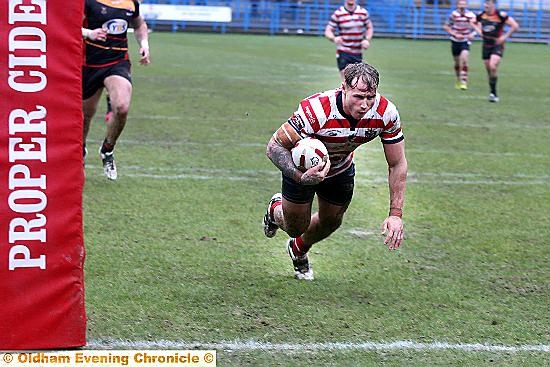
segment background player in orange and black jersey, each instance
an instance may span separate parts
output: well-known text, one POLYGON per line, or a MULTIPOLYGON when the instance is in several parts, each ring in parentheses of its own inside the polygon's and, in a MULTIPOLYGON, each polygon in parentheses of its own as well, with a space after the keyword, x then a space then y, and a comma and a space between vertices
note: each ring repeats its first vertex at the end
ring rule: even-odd
POLYGON ((477 15, 474 26, 479 34, 481 34, 483 40, 482 45, 482 56, 488 75, 490 89, 489 102, 499 102, 496 89, 497 81, 497 72, 499 64, 503 55, 505 40, 510 37, 512 33, 519 29, 518 23, 510 16, 506 12, 496 9, 496 0, 485 0, 484 5, 484 11, 477 15), (506 33, 503 32, 505 24, 510 27, 506 33))
POLYGON ((91 120, 96 112, 98 103, 104 87, 108 91, 114 113, 107 122, 105 138, 100 149, 100 154, 103 162, 104 172, 108 179, 115 180, 117 176, 117 171, 114 159, 114 147, 125 125, 131 100, 132 88, 127 32, 129 27, 134 27, 134 34, 139 46, 140 62, 144 66, 150 63, 147 25, 139 11, 139 2, 135 0, 85 0, 84 19, 82 33, 84 39, 83 86, 83 127, 84 151, 91 120))

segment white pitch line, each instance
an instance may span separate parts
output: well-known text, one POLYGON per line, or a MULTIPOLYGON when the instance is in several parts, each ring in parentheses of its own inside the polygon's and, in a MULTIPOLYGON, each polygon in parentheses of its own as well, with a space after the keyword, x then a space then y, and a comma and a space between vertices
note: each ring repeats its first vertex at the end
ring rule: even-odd
MULTIPOLYGON (((507 124, 489 124, 491 123, 478 124, 455 122, 441 122, 437 121, 430 124, 443 125, 451 127, 456 127, 472 129, 485 129, 489 128, 494 129, 499 129, 511 127, 513 125, 507 124)), ((545 130, 550 128, 550 126, 546 125, 531 125, 527 124, 522 126, 522 128, 528 129, 545 130)))
POLYGON ((459 154, 480 156, 501 157, 524 157, 543 158, 547 156, 545 154, 537 153, 508 152, 486 152, 474 151, 444 150, 424 149, 418 148, 407 149, 408 153, 434 154, 441 155, 455 155, 459 154))
POLYGON ((142 115, 140 116, 134 116, 131 118, 138 119, 158 120, 183 120, 184 118, 183 116, 179 116, 159 115, 142 115))
MULTIPOLYGON (((151 167, 128 166, 120 168, 121 176, 136 178, 146 178, 158 180, 185 180, 190 179, 203 180, 255 181, 260 180, 264 181, 268 177, 272 178, 279 177, 280 173, 276 170, 226 169, 212 169, 177 167, 151 167)), ((540 185, 550 185, 550 175, 537 175, 517 174, 509 176, 501 176, 472 173, 456 173, 446 172, 438 173, 428 172, 422 173, 410 172, 407 179, 408 183, 448 185, 496 185, 517 186, 540 185)), ((357 172, 356 177, 356 184, 387 184, 387 176, 367 174, 369 173, 357 172)), ((101 167, 94 165, 86 165, 88 169, 97 169, 101 167)))
POLYGON ((342 351, 356 350, 360 351, 371 350, 456 350, 468 352, 531 352, 550 353, 550 345, 539 344, 535 345, 499 345, 483 343, 454 343, 440 342, 422 343, 411 341, 379 342, 332 342, 310 343, 275 343, 252 341, 224 341, 216 343, 161 340, 155 341, 135 341, 111 339, 103 340, 90 340, 86 346, 91 349, 191 349, 199 348, 208 350, 243 351, 302 351, 306 350, 311 351, 344 350, 342 351))
MULTIPOLYGON (((414 183, 425 184, 448 185, 494 185, 517 186, 544 185, 549 185, 549 182, 541 180, 525 181, 500 181, 496 180, 492 181, 482 180, 427 180, 425 181, 414 178, 406 180, 410 184, 414 183)), ((121 173, 121 175, 134 178, 147 178, 161 180, 184 180, 188 179, 205 180, 212 180, 247 181, 265 180, 265 178, 258 177, 220 176, 195 175, 189 174, 163 175, 159 175, 143 173, 121 173)), ((387 178, 371 179, 361 179, 359 178, 355 180, 357 184, 384 184, 387 182, 387 178)))
POLYGON ((206 180, 221 179, 231 181, 243 181, 254 180, 254 178, 249 177, 227 176, 223 176, 219 177, 215 176, 200 175, 194 174, 185 174, 163 175, 158 175, 146 173, 127 173, 126 176, 130 177, 147 178, 165 180, 183 180, 187 179, 206 180))
MULTIPOLYGON (((498 175, 490 174, 463 172, 419 172, 409 171, 408 178, 419 177, 434 177, 438 179, 438 180, 442 177, 451 177, 462 178, 466 177, 471 178, 498 178, 498 175)), ((520 179, 533 179, 546 180, 550 179, 550 175, 548 174, 537 175, 517 173, 512 175, 506 176, 507 177, 515 178, 520 179)), ((363 176, 366 174, 358 174, 363 176)), ((367 174, 365 175, 372 176, 367 174)))
MULTIPOLYGON (((452 150, 440 150, 416 148, 407 149, 408 153, 430 154, 445 155, 454 155, 461 154, 469 156, 474 156, 507 157, 522 157, 543 158, 547 156, 541 153, 505 152, 487 152, 464 150, 466 151, 452 150)), ((220 146, 224 147, 228 146, 228 142, 218 141, 211 142, 209 141, 154 141, 150 140, 146 141, 120 139, 120 144, 160 147, 159 146, 169 147, 188 146, 220 146)), ((233 142, 229 144, 233 147, 255 147, 265 149, 268 143, 240 142, 241 143, 233 142)), ((361 155, 363 149, 370 153, 378 152, 382 153, 382 147, 370 145, 360 149, 356 154, 361 155)), ((88 139, 88 143, 91 143, 99 145, 102 141, 88 139)))
MULTIPOLYGON (((441 126, 461 127, 468 128, 487 129, 485 128, 500 129, 504 127, 515 127, 518 125, 507 123, 477 123, 455 122, 451 121, 447 122, 437 121, 423 121, 419 124, 425 125, 426 124, 431 124, 441 126)), ((166 120, 175 121, 180 120, 184 122, 185 118, 181 116, 165 115, 135 115, 130 117, 131 119, 140 120, 166 120)), ((541 124, 525 122, 521 126, 522 129, 530 129, 543 130, 550 129, 550 126, 546 124, 541 124)), ((485 99, 485 96, 472 96, 468 99, 485 99)), ((467 98, 463 96, 459 98, 467 98)), ((387 93, 385 96, 389 96, 387 93)))
MULTIPOLYGON (((180 166, 162 167, 146 167, 135 165, 124 166, 125 170, 136 171, 143 171, 143 174, 154 175, 146 172, 174 172, 174 176, 182 173, 207 177, 216 176, 227 177, 223 175, 235 174, 239 177, 246 176, 280 176, 280 172, 275 169, 271 170, 253 169, 235 169, 187 167, 180 166)), ((409 171, 408 176, 409 179, 432 177, 439 182, 442 177, 461 178, 459 179, 469 178, 494 179, 498 180, 502 178, 497 175, 468 172, 421 172, 409 171)), ((503 177, 509 178, 524 179, 549 180, 550 175, 546 174, 538 175, 519 173, 503 177)), ((385 179, 388 177, 384 175, 375 175, 365 172, 357 172, 356 177, 368 178, 376 180, 381 179, 385 179)), ((86 166, 92 168, 96 168, 100 166, 91 164, 86 166)))
MULTIPOLYGON (((221 146, 225 147, 229 145, 233 147, 260 147, 265 148, 267 145, 267 141, 264 143, 241 143, 233 142, 229 143, 221 141, 158 141, 150 140, 144 141, 134 140, 130 140, 120 139, 120 145, 129 144, 127 145, 156 146, 221 146)), ((97 144, 99 145, 102 141, 88 139, 87 142, 97 144)))

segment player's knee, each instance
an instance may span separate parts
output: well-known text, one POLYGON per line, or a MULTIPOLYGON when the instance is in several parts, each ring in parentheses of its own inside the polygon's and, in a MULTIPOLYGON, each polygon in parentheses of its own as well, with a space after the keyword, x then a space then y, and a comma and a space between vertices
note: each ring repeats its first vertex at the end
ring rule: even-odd
POLYGON ((306 212, 299 212, 295 213, 291 212, 284 212, 284 218, 282 227, 287 234, 292 237, 297 237, 304 233, 308 228, 310 224, 311 220, 311 216, 309 212, 305 211, 306 212))
POLYGON ((292 225, 287 224, 286 228, 286 232, 290 237, 295 238, 303 234, 307 229, 309 225, 310 224, 306 225, 302 224, 301 225, 291 224, 292 225))
POLYGON ((308 228, 310 223, 310 219, 308 218, 300 218, 300 219, 288 221, 285 220, 285 232, 291 237, 297 237, 304 233, 308 228))
POLYGON ((341 225, 343 220, 343 216, 332 216, 334 217, 329 217, 321 218, 319 223, 321 228, 325 231, 331 233, 337 230, 341 225))
POLYGON ((128 115, 129 111, 129 103, 121 103, 123 104, 118 104, 113 108, 116 114, 120 117, 125 117, 128 115))

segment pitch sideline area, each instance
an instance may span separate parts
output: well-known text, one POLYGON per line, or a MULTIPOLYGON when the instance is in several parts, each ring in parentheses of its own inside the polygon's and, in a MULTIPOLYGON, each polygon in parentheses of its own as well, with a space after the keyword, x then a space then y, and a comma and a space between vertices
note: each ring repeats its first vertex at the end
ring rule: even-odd
POLYGON ((439 342, 421 343, 412 341, 376 342, 369 341, 361 342, 331 342, 309 343, 273 343, 254 341, 227 341, 212 343, 161 340, 155 341, 134 341, 110 339, 90 340, 86 346, 91 349, 194 349, 198 348, 218 350, 249 351, 305 351, 351 350, 360 351, 391 350, 395 351, 404 350, 452 350, 470 352, 531 352, 550 353, 550 345, 541 344, 535 345, 500 345, 481 343, 457 343, 439 342))

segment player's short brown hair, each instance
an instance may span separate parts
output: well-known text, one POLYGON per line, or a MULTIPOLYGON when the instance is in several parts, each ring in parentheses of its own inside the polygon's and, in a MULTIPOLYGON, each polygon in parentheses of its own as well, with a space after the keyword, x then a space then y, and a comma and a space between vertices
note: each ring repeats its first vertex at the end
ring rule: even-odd
POLYGON ((358 63, 350 64, 344 69, 344 78, 346 85, 352 88, 356 87, 360 79, 367 87, 372 90, 377 90, 379 82, 379 74, 377 70, 372 66, 368 64, 363 62, 358 63))

